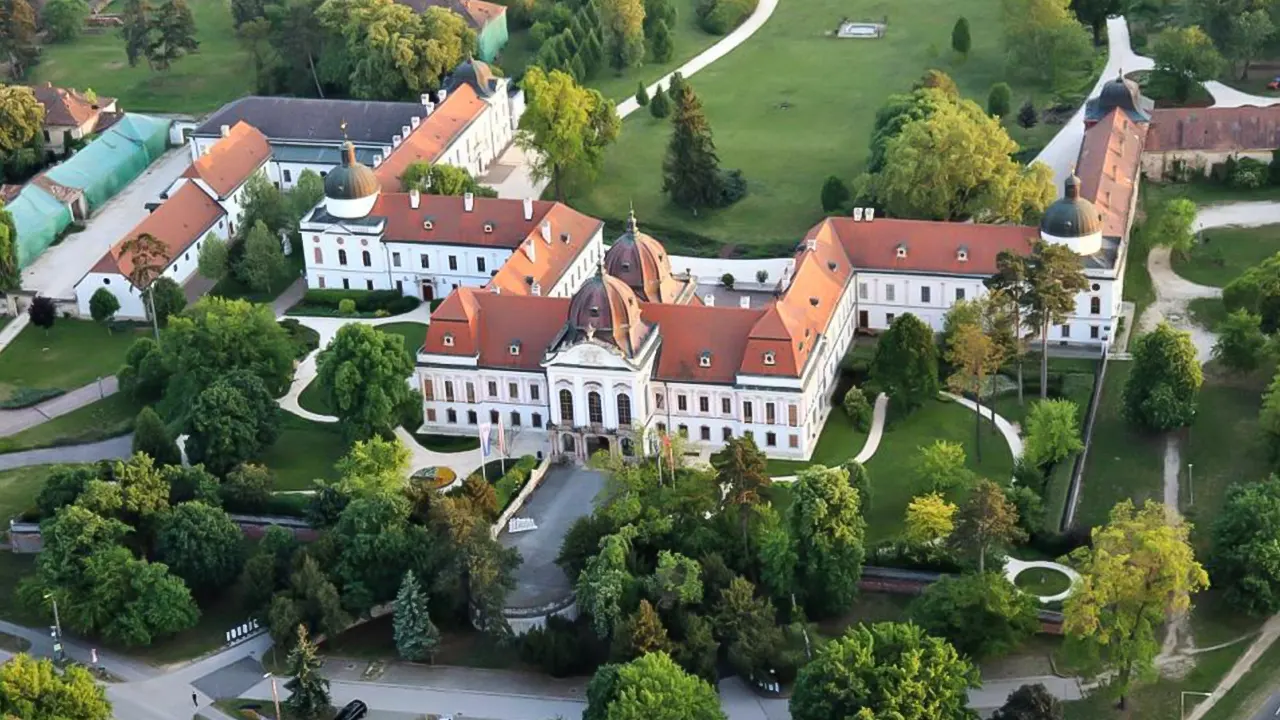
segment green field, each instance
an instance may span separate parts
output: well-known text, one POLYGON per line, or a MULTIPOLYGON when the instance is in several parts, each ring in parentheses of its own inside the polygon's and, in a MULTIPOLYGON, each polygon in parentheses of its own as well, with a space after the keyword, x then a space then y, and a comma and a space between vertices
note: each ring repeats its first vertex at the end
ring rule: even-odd
POLYGON ((118 393, 13 435, 0 438, 0 453, 49 447, 90 443, 125 434, 131 431, 140 408, 127 393, 118 393))
POLYGON ((333 480, 338 478, 333 466, 346 451, 348 446, 336 425, 311 422, 290 414, 282 412, 281 431, 276 442, 257 460, 271 470, 275 476, 275 490, 305 490, 313 488, 312 481, 316 479, 333 480))
POLYGON ((1255 227, 1227 227, 1210 229, 1202 232, 1192 251, 1185 256, 1174 252, 1172 259, 1173 268, 1177 274, 1188 280, 1203 285, 1223 287, 1239 276, 1247 269, 1280 252, 1280 224, 1255 227))
POLYGON ((378 330, 387 333, 399 335, 404 338, 405 347, 411 354, 416 356, 417 351, 424 344, 427 328, 426 324, 414 322, 398 322, 376 326, 378 330))
POLYGON ((836 407, 831 410, 809 461, 769 460, 767 464, 768 472, 772 475, 793 474, 811 465, 840 466, 857 455, 866 443, 868 433, 858 430, 841 407, 836 407))
POLYGON ((123 364, 126 352, 135 339, 150 332, 149 328, 126 326, 110 331, 105 327, 91 321, 59 318, 48 332, 29 324, 0 354, 0 401, 10 397, 14 392, 24 389, 56 389, 71 391, 101 378, 114 375, 123 364))
POLYGON ((1124 361, 1111 361, 1108 365, 1075 515, 1075 524, 1080 527, 1088 527, 1106 523, 1112 508, 1123 499, 1130 499, 1140 505, 1147 499, 1161 501, 1164 440, 1162 436, 1146 435, 1134 431, 1122 416, 1122 392, 1132 364, 1124 361))
POLYGON ((179 60, 166 72, 152 71, 144 60, 135 67, 128 66, 122 37, 116 29, 88 32, 71 42, 43 45, 41 60, 30 73, 32 83, 51 82, 55 85, 80 89, 92 88, 99 96, 115 97, 124 111, 199 114, 214 110, 229 101, 253 92, 254 74, 249 55, 237 37, 233 27, 229 4, 221 0, 190 0, 200 45, 197 53, 179 60))
MULTIPOLYGON (((642 227, 647 223, 699 234, 726 244, 792 246, 822 215, 818 191, 829 174, 852 180, 863 168, 875 113, 890 94, 908 91, 924 70, 935 66, 953 75, 965 96, 984 104, 991 84, 1007 80, 1002 42, 1000 4, 970 1, 922 0, 908 10, 884 0, 807 0, 780 3, 770 20, 743 45, 690 78, 712 125, 723 168, 742 168, 749 183, 749 195, 733 207, 692 216, 669 205, 661 193, 661 164, 670 132, 669 125, 641 111, 628 118, 593 187, 572 198, 575 207, 601 218, 622 219, 633 201, 642 227), (885 38, 863 41, 841 40, 829 35, 843 18, 878 18, 889 15, 889 29, 885 38), (951 57, 949 39, 954 22, 963 14, 976 30, 968 60, 959 64, 951 57)), ((1043 123, 1028 134, 1013 123, 1014 139, 1036 147, 1059 129, 1043 123)), ((1015 107, 1032 95, 1041 106, 1050 99, 1047 94, 1014 82, 1015 107)), ((654 235, 671 244, 671 239, 656 231, 654 235)))

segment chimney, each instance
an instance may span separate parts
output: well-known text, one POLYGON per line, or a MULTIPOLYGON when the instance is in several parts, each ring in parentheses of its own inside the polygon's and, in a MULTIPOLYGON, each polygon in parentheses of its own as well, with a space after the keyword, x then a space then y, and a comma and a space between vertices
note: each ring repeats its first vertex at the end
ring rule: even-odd
POLYGON ((401 143, 403 139, 402 135, 398 134, 392 136, 392 147, 398 147, 401 143))
MULTIPOLYGON (((429 116, 436 108, 436 104, 430 100, 424 101, 424 106, 426 110, 426 114, 429 116)), ((428 95, 423 97, 429 97, 428 95)))
POLYGON ((865 208, 864 217, 866 222, 870 222, 874 219, 875 213, 874 208, 869 207, 865 208))
POLYGON ((442 103, 446 100, 447 96, 447 91, 442 88, 437 92, 436 98, 437 102, 442 103))
POLYGON ((864 212, 862 207, 854 207, 852 215, 854 222, 861 222, 863 219, 864 212))
POLYGON ((704 296, 703 302, 705 306, 711 307, 715 307, 715 298, 714 294, 709 293, 704 296))
POLYGON ((411 126, 407 125, 401 126, 401 135, 406 138, 407 138, 411 130, 411 126))
POLYGON ((491 293, 496 295, 501 293, 501 288, 497 285, 490 285, 491 293))
POLYGON ((533 218, 533 201, 529 197, 522 200, 523 206, 524 219, 530 222, 533 218))
POLYGON ((524 247, 525 252, 528 258, 532 262, 536 262, 536 244, 531 238, 525 242, 524 247))
POLYGON ((220 133, 222 137, 228 137, 230 134, 230 125, 224 124, 220 126, 220 133))
POLYGON ((750 309, 750 296, 744 295, 739 298, 739 308, 750 309))
POLYGON ((409 193, 410 209, 418 209, 420 205, 420 191, 416 188, 412 188, 409 193))
POLYGON ((417 116, 413 116, 411 119, 411 128, 415 129, 419 127, 421 122, 421 117, 417 116))
POLYGON ((420 96, 420 104, 430 109, 432 105, 430 93, 421 93, 420 96))
POLYGON ((474 196, 470 191, 463 194, 464 208, 464 212, 472 212, 474 208, 474 196))
POLYGON ((539 282, 536 281, 532 284, 531 289, 532 295, 537 296, 541 296, 541 286, 539 282))
POLYGON ((540 227, 540 232, 543 239, 546 243, 550 244, 552 239, 551 234, 551 225, 548 220, 544 220, 540 227))
POLYGON ((810 237, 805 239, 805 250, 810 251, 816 251, 816 237, 810 237))

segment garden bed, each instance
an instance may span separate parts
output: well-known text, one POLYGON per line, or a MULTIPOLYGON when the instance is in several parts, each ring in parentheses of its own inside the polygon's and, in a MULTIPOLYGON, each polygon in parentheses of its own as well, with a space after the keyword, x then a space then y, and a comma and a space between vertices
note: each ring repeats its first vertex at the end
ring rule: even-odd
POLYGON ((1015 586, 1027 593, 1040 597, 1055 596, 1068 590, 1071 586, 1071 579, 1060 571, 1037 567, 1033 567, 1022 571, 1015 576, 1014 581, 1015 586))

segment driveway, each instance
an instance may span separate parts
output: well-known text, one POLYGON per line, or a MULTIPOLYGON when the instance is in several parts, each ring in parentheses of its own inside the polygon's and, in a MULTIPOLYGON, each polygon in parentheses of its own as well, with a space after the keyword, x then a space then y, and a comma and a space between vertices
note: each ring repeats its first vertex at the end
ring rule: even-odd
POLYGON ((147 170, 101 208, 90 218, 84 231, 70 235, 60 244, 50 247, 30 266, 23 271, 23 288, 56 298, 71 298, 75 285, 103 255, 133 227, 149 214, 145 204, 159 201, 159 195, 169 187, 190 164, 190 151, 184 146, 169 151, 154 162, 147 170))
POLYGON ((570 526, 580 517, 590 514, 595 506, 595 499, 604 485, 604 475, 586 468, 553 466, 538 488, 532 492, 525 505, 516 517, 533 519, 537 529, 511 534, 504 528, 498 539, 503 546, 517 548, 523 560, 517 572, 517 586, 507 599, 508 607, 521 608, 538 607, 563 599, 572 592, 572 583, 555 561, 570 526))

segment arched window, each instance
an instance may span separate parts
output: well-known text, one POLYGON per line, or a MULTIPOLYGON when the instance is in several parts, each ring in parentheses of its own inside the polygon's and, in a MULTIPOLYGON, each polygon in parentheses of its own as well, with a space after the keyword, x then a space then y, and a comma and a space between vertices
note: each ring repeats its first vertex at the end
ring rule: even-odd
POLYGON ((599 393, 595 391, 588 392, 588 400, 589 422, 593 424, 603 424, 603 413, 601 397, 599 393))
POLYGON ((632 421, 631 404, 629 396, 625 393, 619 393, 617 397, 618 424, 621 426, 629 426, 632 421))
POLYGON ((314 257, 314 262, 317 264, 323 264, 323 256, 321 247, 316 247, 313 249, 314 257))
POLYGON ((571 391, 567 389, 562 389, 559 393, 560 406, 561 424, 569 426, 573 426, 574 422, 574 409, 573 396, 571 391))
POLYGON ((362 262, 365 267, 371 267, 371 256, 370 252, 366 250, 367 251, 362 251, 362 262))
POLYGON ((338 255, 339 265, 343 266, 347 265, 347 258, 345 249, 338 249, 338 255))
POLYGON ((1090 312, 1093 314, 1100 314, 1101 310, 1101 302, 1099 297, 1095 296, 1090 298, 1090 312))

